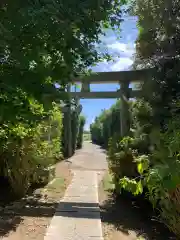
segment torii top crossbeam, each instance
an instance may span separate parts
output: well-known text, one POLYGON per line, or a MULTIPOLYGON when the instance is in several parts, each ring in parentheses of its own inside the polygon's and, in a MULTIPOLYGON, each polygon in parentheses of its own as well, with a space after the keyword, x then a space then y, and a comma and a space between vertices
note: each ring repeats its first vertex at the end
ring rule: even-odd
POLYGON ((84 76, 80 76, 72 80, 73 83, 82 83, 81 92, 72 92, 71 90, 71 97, 75 97, 89 99, 110 98, 119 98, 124 92, 128 92, 130 98, 132 98, 140 96, 140 92, 138 91, 133 91, 129 88, 129 84, 132 82, 139 82, 146 81, 152 76, 154 68, 150 68, 152 69, 133 70, 129 71, 107 72, 103 72, 91 73, 90 75, 84 76), (114 92, 98 92, 90 91, 90 84, 103 84, 105 83, 116 83, 120 84, 121 87, 118 91, 114 92))
POLYGON ((90 75, 86 76, 80 76, 74 79, 73 78, 73 82, 83 82, 95 84, 110 83, 115 83, 127 81, 130 82, 137 82, 145 80, 150 75, 151 75, 153 71, 152 67, 151 69, 134 70, 126 71, 108 72, 101 72, 91 73, 90 75))

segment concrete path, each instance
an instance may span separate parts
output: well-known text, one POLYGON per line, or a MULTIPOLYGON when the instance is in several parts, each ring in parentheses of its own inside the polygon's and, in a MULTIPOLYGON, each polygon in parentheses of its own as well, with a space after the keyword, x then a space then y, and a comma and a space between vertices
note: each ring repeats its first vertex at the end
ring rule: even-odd
POLYGON ((103 240, 102 233, 100 215, 98 196, 98 181, 100 181, 103 176, 104 172, 107 168, 106 156, 103 150, 96 146, 90 143, 85 143, 83 149, 79 150, 72 158, 68 160, 71 164, 71 168, 74 175, 72 182, 66 191, 64 198, 60 202, 55 215, 52 220, 44 240, 103 240))

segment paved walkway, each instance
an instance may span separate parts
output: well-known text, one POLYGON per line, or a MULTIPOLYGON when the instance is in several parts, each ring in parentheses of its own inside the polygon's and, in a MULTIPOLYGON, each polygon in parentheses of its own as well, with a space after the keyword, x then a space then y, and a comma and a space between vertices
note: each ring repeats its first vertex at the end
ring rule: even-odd
POLYGON ((102 177, 104 172, 107 168, 106 156, 103 150, 96 146, 90 143, 85 143, 83 149, 78 151, 69 161, 71 164, 71 168, 74 175, 72 182, 69 186, 64 197, 60 202, 55 215, 52 220, 44 240, 103 240, 102 233, 100 215, 98 196, 98 181, 100 181, 102 177))

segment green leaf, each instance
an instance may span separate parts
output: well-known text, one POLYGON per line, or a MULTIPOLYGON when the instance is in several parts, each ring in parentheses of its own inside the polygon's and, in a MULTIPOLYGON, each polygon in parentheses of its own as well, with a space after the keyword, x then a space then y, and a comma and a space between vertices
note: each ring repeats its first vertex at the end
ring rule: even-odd
POLYGON ((143 163, 138 163, 137 168, 139 173, 142 174, 143 174, 144 168, 143 167, 143 163))
POLYGON ((143 190, 143 186, 141 181, 140 180, 137 184, 137 188, 135 194, 135 195, 142 194, 143 190))

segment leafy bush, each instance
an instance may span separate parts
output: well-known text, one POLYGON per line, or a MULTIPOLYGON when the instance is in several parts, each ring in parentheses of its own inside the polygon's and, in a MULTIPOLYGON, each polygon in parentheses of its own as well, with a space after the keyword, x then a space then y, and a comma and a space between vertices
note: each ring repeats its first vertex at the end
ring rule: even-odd
MULTIPOLYGON (((1 165, 3 174, 8 177, 12 190, 16 195, 20 196, 24 195, 27 191, 31 184, 43 180, 39 176, 43 171, 45 169, 56 162, 56 159, 62 158, 61 149, 61 140, 62 120, 62 116, 59 108, 55 103, 53 108, 46 117, 47 118, 43 120, 36 126, 31 127, 30 124, 24 124, 20 123, 13 126, 14 125, 9 124, 1 127, 1 138, 0 138, 2 146, 1 151, 1 165)), ((45 183, 48 179, 44 179, 45 183)))
POLYGON ((156 144, 155 149, 152 154, 148 155, 142 155, 135 158, 137 169, 139 176, 135 178, 130 178, 126 176, 120 179, 119 180, 119 190, 124 189, 131 192, 135 195, 142 194, 144 187, 148 190, 147 194, 148 200, 152 203, 153 207, 159 209, 160 218, 179 238, 180 234, 179 228, 180 224, 180 216, 179 218, 180 210, 180 196, 179 192, 180 180, 180 161, 179 156, 180 148, 179 144, 180 140, 180 136, 179 119, 175 119, 169 124, 166 132, 159 135, 159 140, 156 139, 156 144))
POLYGON ((113 177, 113 181, 115 185, 116 192, 120 191, 119 186, 120 188, 120 179, 124 177, 124 176, 131 177, 133 177, 132 178, 137 176, 136 165, 134 161, 134 156, 135 152, 134 152, 132 147, 133 147, 134 140, 133 139, 129 137, 125 137, 119 142, 116 141, 116 139, 111 139, 109 143, 108 154, 108 159, 109 169, 113 177))
POLYGON ((151 156, 155 159, 154 161, 155 163, 152 169, 151 167, 146 177, 146 184, 149 192, 148 197, 155 207, 158 202, 160 209, 160 214, 161 218, 168 227, 180 238, 180 216, 179 218, 180 210, 180 196, 179 192, 180 180, 180 160, 179 156, 180 152, 180 128, 179 117, 175 117, 168 125, 166 132, 160 134, 159 141, 156 141, 156 147, 154 152, 151 156))
MULTIPOLYGON (((179 188, 180 180, 180 160, 179 156, 180 146, 180 122, 177 116, 172 120, 169 123, 162 131, 157 126, 153 127, 153 117, 154 117, 151 106, 143 100, 138 100, 132 104, 131 114, 132 118, 131 124, 132 126, 132 137, 126 137, 121 140, 118 138, 111 138, 109 142, 108 153, 108 160, 109 168, 115 188, 117 194, 120 194, 122 190, 128 191, 136 196, 140 194, 146 195, 154 208, 158 209, 160 218, 179 238, 180 234, 179 228, 180 224, 180 216, 179 218, 180 200, 179 188)), ((179 106, 177 103, 176 108, 179 106)))
POLYGON ((142 99, 139 99, 137 100, 131 104, 131 122, 132 126, 131 131, 132 131, 132 135, 135 139, 134 145, 135 143, 136 147, 134 148, 138 149, 138 153, 140 154, 144 154, 144 153, 148 154, 150 149, 151 143, 150 132, 151 134, 153 124, 152 123, 152 109, 148 102, 147 102, 142 99))
MULTIPOLYGON (((108 152, 108 157, 109 167, 114 177, 114 183, 116 187, 117 191, 118 191, 125 186, 125 182, 129 181, 129 184, 125 187, 134 189, 137 194, 136 188, 136 181, 130 179, 139 175, 139 174, 136 168, 136 160, 138 155, 144 154, 148 154, 150 151, 151 141, 150 134, 152 127, 151 120, 152 114, 152 110, 149 104, 142 100, 138 100, 130 104, 131 110, 131 121, 132 129, 131 127, 132 137, 125 137, 120 141, 116 139, 112 140, 109 145, 108 152)), ((139 183, 140 190, 141 188, 139 183)))

